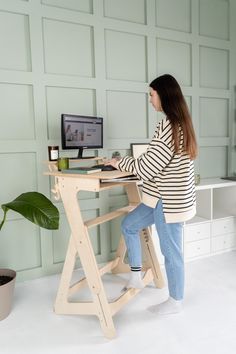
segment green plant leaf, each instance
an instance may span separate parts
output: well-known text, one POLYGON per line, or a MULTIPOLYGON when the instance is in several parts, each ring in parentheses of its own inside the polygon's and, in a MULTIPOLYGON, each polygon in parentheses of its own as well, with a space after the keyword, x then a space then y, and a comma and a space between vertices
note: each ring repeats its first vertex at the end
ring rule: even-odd
POLYGON ((22 194, 15 199, 11 203, 2 204, 1 206, 4 212, 4 217, 0 225, 0 231, 6 219, 6 214, 9 209, 19 213, 26 218, 35 224, 43 228, 48 229, 59 229, 59 214, 58 210, 48 198, 42 194, 38 192, 28 192, 22 194))

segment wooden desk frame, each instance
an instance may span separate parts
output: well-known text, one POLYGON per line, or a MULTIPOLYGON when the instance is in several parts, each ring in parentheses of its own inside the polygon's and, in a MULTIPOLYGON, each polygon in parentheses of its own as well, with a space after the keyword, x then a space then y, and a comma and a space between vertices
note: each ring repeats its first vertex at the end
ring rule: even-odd
MULTIPOLYGON (((140 202, 140 197, 139 190, 135 182, 119 182, 115 183, 109 182, 101 183, 101 180, 128 175, 130 173, 115 171, 94 173, 89 175, 77 175, 63 174, 50 167, 50 171, 47 175, 55 176, 55 188, 53 192, 62 199, 71 231, 71 235, 65 261, 54 309, 57 314, 71 314, 96 315, 99 319, 102 330, 107 339, 115 337, 116 333, 112 317, 130 300, 141 290, 139 289, 129 289, 123 293, 114 302, 108 302, 101 277, 107 272, 118 273, 129 272, 129 265, 124 262, 126 247, 123 237, 121 237, 115 258, 100 269, 98 267, 93 249, 89 236, 89 228, 103 223, 126 214, 135 208, 140 202), (85 222, 83 221, 79 204, 77 198, 78 191, 89 191, 98 192, 116 187, 114 186, 124 186, 127 194, 129 205, 85 222), (70 302, 67 298, 85 286, 88 286, 91 291, 93 302, 70 302), (77 257, 79 257, 85 274, 84 278, 72 285, 70 285, 75 263, 77 257)), ((145 273, 143 280, 145 286, 153 280, 157 288, 161 288, 164 284, 158 260, 156 255, 149 228, 142 230, 141 235, 142 246, 145 253, 146 260, 143 269, 145 273)))

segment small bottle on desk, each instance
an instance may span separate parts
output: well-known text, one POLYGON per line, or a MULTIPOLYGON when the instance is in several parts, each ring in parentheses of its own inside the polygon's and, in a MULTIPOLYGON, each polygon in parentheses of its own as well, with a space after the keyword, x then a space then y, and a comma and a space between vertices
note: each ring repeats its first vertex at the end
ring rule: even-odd
POLYGON ((48 149, 49 161, 57 161, 57 160, 59 157, 59 146, 48 146, 48 149))

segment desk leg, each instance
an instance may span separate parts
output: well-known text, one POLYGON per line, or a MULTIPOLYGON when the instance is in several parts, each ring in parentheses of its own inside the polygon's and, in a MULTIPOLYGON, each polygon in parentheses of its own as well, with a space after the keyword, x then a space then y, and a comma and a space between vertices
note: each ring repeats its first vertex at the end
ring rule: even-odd
MULTIPOLYGON (((60 286, 56 304, 57 309, 61 299, 66 302, 69 288, 69 282, 71 278, 76 257, 77 252, 78 253, 86 278, 88 285, 93 297, 94 308, 95 308, 94 314, 98 316, 103 331, 106 337, 111 338, 115 337, 115 331, 111 311, 104 288, 92 246, 90 240, 87 227, 84 224, 77 198, 78 187, 75 179, 63 179, 59 184, 60 193, 64 206, 68 221, 70 225, 72 236, 70 242, 66 260, 63 271, 61 284, 60 286)), ((91 311, 87 314, 92 314, 91 311)))
POLYGON ((96 260, 86 227, 84 227, 83 233, 85 237, 79 241, 80 245, 78 245, 78 253, 81 261, 88 285, 92 294, 94 302, 96 309, 96 314, 99 318, 102 329, 104 333, 107 338, 113 338, 116 334, 111 312, 110 308, 101 278, 101 276, 97 265, 96 260))
POLYGON ((55 312, 59 314, 62 313, 66 313, 66 309, 68 304, 68 300, 69 290, 71 278, 74 268, 76 257, 77 252, 73 241, 72 236, 71 236, 68 247, 66 257, 64 264, 64 266, 57 295, 54 308, 55 312))

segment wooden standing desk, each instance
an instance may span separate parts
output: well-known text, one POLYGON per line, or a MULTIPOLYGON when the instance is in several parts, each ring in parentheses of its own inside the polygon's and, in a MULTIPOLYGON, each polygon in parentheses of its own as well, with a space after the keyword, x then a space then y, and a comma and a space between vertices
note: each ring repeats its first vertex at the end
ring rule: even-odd
MULTIPOLYGON (((71 230, 71 234, 63 270, 54 308, 57 314, 72 314, 95 315, 98 317, 104 334, 107 338, 113 338, 116 334, 113 320, 113 316, 130 300, 141 290, 139 289, 129 289, 123 293, 113 302, 108 302, 101 276, 108 272, 116 273, 129 272, 130 269, 128 264, 124 263, 126 248, 122 235, 119 243, 115 258, 99 269, 89 236, 89 228, 103 223, 126 214, 135 208, 140 202, 140 194, 136 182, 101 182, 103 180, 130 175, 130 173, 117 171, 101 172, 83 175, 79 174, 63 174, 56 170, 55 166, 49 165, 49 172, 44 174, 55 177, 55 187, 53 190, 57 199, 61 197, 69 224, 71 230), (116 187, 117 186, 124 186, 129 202, 127 206, 90 220, 85 222, 83 221, 80 208, 77 197, 78 191, 89 191, 98 192, 116 187), (67 298, 85 286, 88 286, 91 291, 93 302, 70 302, 67 298), (84 271, 85 277, 79 281, 72 285, 70 284, 75 263, 77 257, 79 257, 84 271)), ((143 280, 145 286, 153 280, 157 288, 163 287, 163 280, 158 261, 152 240, 149 228, 142 230, 141 235, 142 246, 144 250, 146 259, 143 268, 145 273, 143 280)))

